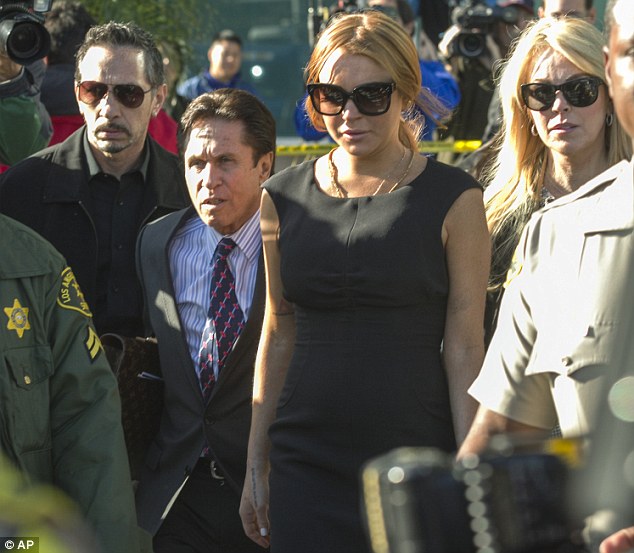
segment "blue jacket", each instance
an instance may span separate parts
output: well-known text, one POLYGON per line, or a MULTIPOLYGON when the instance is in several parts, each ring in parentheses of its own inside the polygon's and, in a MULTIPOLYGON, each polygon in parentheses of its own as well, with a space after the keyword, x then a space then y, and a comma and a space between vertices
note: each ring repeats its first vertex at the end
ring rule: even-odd
POLYGON ((242 79, 239 72, 228 82, 223 82, 213 77, 207 71, 194 77, 188 79, 177 87, 177 93, 181 96, 191 101, 204 93, 223 88, 235 88, 247 91, 259 97, 259 95, 253 86, 249 83, 242 79))
MULTIPOLYGON (((442 62, 437 61, 419 60, 422 77, 422 84, 438 97, 447 108, 452 110, 456 108, 460 101, 460 92, 458 84, 454 77, 446 70, 442 62)), ((327 133, 316 130, 309 119, 304 105, 307 98, 307 94, 298 102, 295 111, 295 123, 297 134, 307 141, 315 141, 326 137, 327 133)), ((435 123, 426 117, 426 124, 420 140, 431 140, 436 127, 435 123)))

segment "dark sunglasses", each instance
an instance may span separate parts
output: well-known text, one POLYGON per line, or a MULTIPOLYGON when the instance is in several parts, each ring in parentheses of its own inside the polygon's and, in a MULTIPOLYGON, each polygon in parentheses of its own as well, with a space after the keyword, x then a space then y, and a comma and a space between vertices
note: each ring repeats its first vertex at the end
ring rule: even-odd
POLYGON ((151 88, 145 91, 139 85, 129 84, 107 85, 107 84, 95 81, 84 81, 78 84, 78 94, 79 100, 86 104, 93 106, 102 100, 106 94, 112 91, 117 101, 127 108, 138 108, 143 103, 145 95, 153 89, 151 88))
POLYGON ((599 92, 600 85, 604 84, 602 80, 596 77, 580 77, 558 85, 543 83, 531 83, 521 85, 521 94, 524 102, 527 108, 534 111, 543 111, 551 108, 554 103, 556 96, 556 92, 560 89, 566 100, 573 106, 578 107, 586 107, 591 105, 597 100, 599 92))
POLYGON ((321 83, 307 84, 307 90, 314 108, 320 115, 333 116, 341 113, 349 99, 353 101, 360 113, 370 116, 382 115, 389 110, 391 96, 396 87, 394 82, 388 83, 370 83, 357 86, 350 93, 338 86, 330 84, 321 83))

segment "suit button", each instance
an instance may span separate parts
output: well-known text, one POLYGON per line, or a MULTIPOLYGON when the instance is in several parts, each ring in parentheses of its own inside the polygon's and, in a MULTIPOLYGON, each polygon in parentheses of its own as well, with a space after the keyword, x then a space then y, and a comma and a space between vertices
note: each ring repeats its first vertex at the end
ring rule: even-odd
POLYGON ((209 425, 213 425, 215 422, 215 420, 211 417, 205 417, 204 422, 205 420, 205 424, 209 425))

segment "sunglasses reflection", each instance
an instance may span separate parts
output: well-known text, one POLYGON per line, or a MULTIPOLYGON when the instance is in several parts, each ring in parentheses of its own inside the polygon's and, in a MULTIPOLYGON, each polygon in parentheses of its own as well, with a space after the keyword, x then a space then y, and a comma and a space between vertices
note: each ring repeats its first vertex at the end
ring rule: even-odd
POLYGON ((110 85, 96 81, 84 81, 78 84, 78 96, 80 101, 88 105, 94 106, 98 103, 108 94, 113 94, 117 101, 127 108, 138 108, 143 102, 146 94, 153 89, 144 90, 141 86, 133 84, 124 84, 110 85))
POLYGON ((331 116, 340 114, 344 109, 347 102, 351 99, 361 114, 372 116, 381 115, 387 112, 390 107, 391 96, 396 86, 394 82, 386 83, 369 83, 360 85, 354 88, 351 93, 338 86, 325 83, 315 83, 307 85, 307 90, 315 111, 323 115, 331 116))
POLYGON ((576 107, 586 107, 591 105, 597 100, 599 92, 599 87, 604 84, 602 80, 596 77, 581 77, 583 78, 574 79, 558 85, 547 83, 530 83, 521 85, 521 90, 522 98, 527 108, 536 111, 543 111, 552 107, 555 101, 557 91, 561 91, 567 102, 576 107))

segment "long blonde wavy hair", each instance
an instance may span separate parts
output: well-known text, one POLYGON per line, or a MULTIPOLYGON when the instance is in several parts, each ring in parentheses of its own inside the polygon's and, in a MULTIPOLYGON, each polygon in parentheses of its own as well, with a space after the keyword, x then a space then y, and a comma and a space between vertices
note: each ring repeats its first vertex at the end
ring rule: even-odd
MULTIPOLYGON (((532 119, 522 100, 520 86, 529 82, 536 61, 546 50, 553 50, 567 59, 583 73, 597 77, 604 81, 603 36, 593 25, 582 19, 563 17, 538 19, 525 29, 514 44, 509 56, 502 66, 499 83, 503 117, 503 123, 496 147, 497 153, 489 166, 484 169, 480 180, 489 183, 485 192, 486 215, 493 245, 491 274, 489 284, 489 291, 497 290, 503 283, 520 236, 525 225, 533 212, 540 207, 540 199, 544 181, 547 149, 539 137, 531 134, 532 119)), ((631 156, 631 142, 615 116, 614 123, 605 127, 605 145, 608 161, 611 165, 631 156)), ((613 114, 613 109, 605 88, 606 114, 613 114)))

